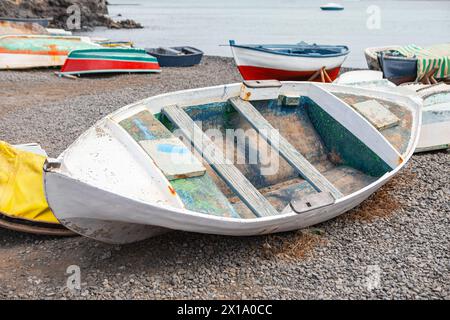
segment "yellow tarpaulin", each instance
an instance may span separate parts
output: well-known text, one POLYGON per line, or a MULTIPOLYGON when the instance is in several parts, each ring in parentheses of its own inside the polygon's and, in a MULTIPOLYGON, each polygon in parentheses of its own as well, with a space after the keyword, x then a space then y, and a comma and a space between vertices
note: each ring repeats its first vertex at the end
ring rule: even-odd
POLYGON ((0 212, 10 217, 24 219, 31 221, 49 223, 60 224, 51 211, 46 201, 43 180, 43 165, 46 159, 44 156, 25 151, 18 150, 5 142, 0 141, 0 212))

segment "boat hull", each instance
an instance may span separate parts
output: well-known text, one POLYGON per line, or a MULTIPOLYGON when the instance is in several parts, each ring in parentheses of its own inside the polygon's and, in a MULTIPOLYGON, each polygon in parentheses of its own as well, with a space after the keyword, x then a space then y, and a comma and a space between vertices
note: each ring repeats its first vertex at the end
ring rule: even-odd
POLYGON ((152 56, 147 54, 144 50, 131 48, 100 48, 98 49, 75 50, 70 53, 64 65, 61 69, 60 75, 99 73, 141 72, 160 72, 160 67, 157 60, 152 56))
POLYGON ((380 63, 383 73, 383 77, 398 85, 407 82, 412 82, 416 80, 417 76, 417 59, 413 59, 400 57, 393 57, 381 54, 379 58, 380 63))
POLYGON ((282 81, 306 81, 317 71, 324 67, 332 80, 336 79, 339 73, 342 64, 348 55, 343 55, 328 57, 312 57, 292 56, 260 51, 239 47, 231 46, 234 58, 240 72, 244 80, 263 80, 274 79, 282 81))
POLYGON ((37 35, 9 35, 5 36, 0 36, 0 69, 23 69, 62 66, 65 62, 69 53, 73 50, 79 49, 94 48, 101 47, 93 43, 87 37, 65 36, 37 35))
POLYGON ((203 56, 203 52, 195 48, 188 47, 175 47, 172 49, 177 49, 181 51, 184 48, 185 48, 195 53, 187 54, 176 55, 164 54, 158 53, 158 49, 146 49, 149 54, 157 58, 160 66, 163 67, 188 67, 196 65, 200 63, 203 56))
POLYGON ((60 74, 76 74, 99 73, 109 73, 132 72, 142 72, 146 73, 153 72, 161 72, 158 63, 150 62, 129 61, 113 60, 91 59, 73 59, 69 58, 61 70, 60 74))

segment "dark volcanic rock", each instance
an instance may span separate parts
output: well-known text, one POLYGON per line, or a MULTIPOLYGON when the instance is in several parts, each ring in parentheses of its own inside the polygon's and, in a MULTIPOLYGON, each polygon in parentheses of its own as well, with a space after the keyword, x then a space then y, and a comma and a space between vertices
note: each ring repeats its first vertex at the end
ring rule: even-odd
POLYGON ((31 18, 37 17, 42 18, 52 18, 51 26, 65 29, 69 29, 67 22, 73 11, 68 12, 68 8, 74 5, 78 5, 80 12, 80 29, 89 29, 96 26, 104 26, 112 28, 143 28, 140 24, 132 20, 127 20, 116 22, 111 19, 108 15, 107 1, 103 0, 0 0, 0 17, 31 18))

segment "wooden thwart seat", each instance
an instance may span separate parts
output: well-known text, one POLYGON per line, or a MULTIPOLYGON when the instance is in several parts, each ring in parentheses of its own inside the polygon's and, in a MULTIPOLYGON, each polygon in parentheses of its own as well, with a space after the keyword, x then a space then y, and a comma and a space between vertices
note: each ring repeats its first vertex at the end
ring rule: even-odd
POLYGON ((336 199, 343 197, 342 193, 331 183, 312 165, 283 137, 279 133, 258 111, 252 104, 237 97, 236 97, 229 100, 234 107, 257 131, 289 164, 297 170, 299 174, 313 186, 316 191, 321 192, 329 192, 336 199))
POLYGON ((162 112, 180 129, 183 134, 202 155, 209 164, 236 194, 249 208, 257 217, 277 215, 277 211, 270 203, 254 186, 230 161, 226 159, 222 152, 206 134, 194 122, 184 110, 177 106, 169 106, 162 109, 162 112))

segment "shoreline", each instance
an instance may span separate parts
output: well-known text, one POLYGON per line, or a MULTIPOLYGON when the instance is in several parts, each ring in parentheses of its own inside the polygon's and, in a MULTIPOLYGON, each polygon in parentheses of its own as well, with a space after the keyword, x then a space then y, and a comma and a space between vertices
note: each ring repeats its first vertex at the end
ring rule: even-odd
MULTIPOLYGON (((450 151, 437 151, 413 156, 404 170, 361 205, 345 214, 327 222, 300 231, 255 237, 230 237, 188 233, 176 231, 131 245, 108 245, 83 237, 61 238, 31 235, 0 229, 0 298, 7 299, 293 299, 450 299, 448 268, 450 261, 450 243, 448 205, 445 194, 449 184, 448 175, 442 174, 450 165, 450 151), (82 291, 72 292, 66 288, 67 268, 70 264, 81 267, 82 291), (369 291, 366 286, 367 269, 376 265, 381 273, 379 287, 369 291)), ((231 57, 205 56, 200 66, 188 68, 164 68, 160 74, 127 74, 83 77, 75 80, 57 77, 52 69, 0 71, 0 86, 2 93, 0 104, 0 139, 12 143, 38 142, 54 158, 98 120, 121 107, 147 97, 166 92, 243 81, 231 57)))

